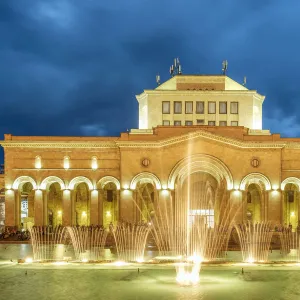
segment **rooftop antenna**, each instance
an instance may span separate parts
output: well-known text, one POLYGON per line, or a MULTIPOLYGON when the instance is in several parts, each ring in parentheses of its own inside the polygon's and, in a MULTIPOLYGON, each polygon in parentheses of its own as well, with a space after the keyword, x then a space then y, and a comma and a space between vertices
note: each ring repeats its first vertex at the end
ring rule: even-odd
POLYGON ((176 75, 181 75, 182 73, 182 68, 180 63, 179 58, 175 58, 174 60, 174 64, 171 65, 170 69, 169 73, 170 72, 171 77, 174 77, 176 75))
POLYGON ((247 81, 247 77, 245 76, 244 75, 243 84, 241 85, 246 86, 247 81))
POLYGON ((156 75, 156 82, 159 87, 160 83, 160 75, 158 75, 160 74, 156 75))
POLYGON ((226 60, 225 59, 222 63, 222 69, 223 75, 226 75, 226 72, 228 68, 228 61, 226 60))

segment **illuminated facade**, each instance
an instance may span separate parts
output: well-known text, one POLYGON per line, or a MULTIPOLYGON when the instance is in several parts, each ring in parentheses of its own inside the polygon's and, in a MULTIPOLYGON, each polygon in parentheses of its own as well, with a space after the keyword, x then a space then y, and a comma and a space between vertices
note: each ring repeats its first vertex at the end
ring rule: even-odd
MULTIPOLYGON (((277 134, 272 134, 267 130, 261 130, 263 96, 254 91, 249 90, 225 76, 190 76, 178 75, 151 91, 148 90, 138 96, 140 128, 122 134, 118 137, 54 137, 14 136, 6 133, 4 140, 0 142, 5 152, 5 174, 0 177, 0 187, 5 188, 5 226, 27 227, 33 225, 75 225, 102 224, 106 226, 121 220, 136 222, 150 218, 144 211, 150 211, 154 202, 159 203, 176 201, 179 180, 184 181, 190 175, 203 174, 191 180, 194 185, 200 179, 208 183, 211 195, 218 195, 221 190, 225 192, 233 212, 235 207, 241 208, 235 216, 237 222, 251 221, 255 222, 270 221, 274 224, 291 224, 295 229, 299 221, 300 156, 300 139, 282 138, 277 134), (140 204, 138 210, 136 204, 140 204)), ((201 211, 196 207, 191 210, 193 216, 205 214, 209 226, 213 226, 216 211, 209 209, 201 211)))

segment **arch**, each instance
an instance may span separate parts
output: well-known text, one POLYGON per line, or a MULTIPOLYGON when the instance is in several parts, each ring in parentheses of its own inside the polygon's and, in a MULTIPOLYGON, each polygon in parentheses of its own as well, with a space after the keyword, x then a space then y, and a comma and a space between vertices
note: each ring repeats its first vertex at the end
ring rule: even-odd
POLYGON ((120 183, 118 179, 112 176, 106 176, 102 178, 98 181, 97 186, 99 183, 102 189, 104 188, 106 184, 111 182, 115 184, 117 188, 117 190, 120 190, 120 183))
POLYGON ((44 190, 49 188, 49 186, 53 183, 58 183, 63 191, 65 189, 65 185, 64 181, 60 178, 56 176, 48 176, 50 177, 46 177, 42 182, 40 186, 40 189, 44 189, 44 190))
POLYGON ((142 181, 152 183, 156 184, 155 185, 156 189, 161 189, 161 185, 160 181, 157 176, 149 172, 143 172, 138 174, 137 174, 132 180, 130 184, 130 189, 134 190, 135 189, 138 182, 142 180, 142 181))
POLYGON ((298 189, 299 192, 300 190, 300 179, 299 179, 295 177, 289 177, 285 179, 281 184, 281 190, 284 190, 286 185, 290 183, 296 185, 298 189))
POLYGON ((37 185, 35 180, 32 177, 28 176, 21 176, 16 179, 15 180, 12 186, 13 189, 19 189, 19 188, 21 184, 21 188, 25 183, 30 182, 32 184, 33 188, 33 189, 37 189, 37 185))
POLYGON ((78 176, 74 178, 70 181, 68 188, 71 190, 73 190, 75 186, 79 184, 80 183, 86 183, 88 185, 89 189, 89 190, 93 190, 94 188, 92 182, 86 177, 82 176, 78 176))
POLYGON ((271 183, 269 179, 264 175, 260 173, 250 173, 243 178, 240 184, 240 190, 241 190, 245 191, 246 187, 246 185, 255 184, 259 185, 260 187, 265 189, 266 190, 271 190, 271 183))
POLYGON ((175 182, 178 177, 182 179, 191 174, 199 171, 209 173, 217 180, 219 185, 225 178, 227 185, 227 189, 229 190, 233 189, 233 178, 230 171, 226 165, 222 161, 217 158, 210 155, 204 154, 196 154, 187 157, 178 162, 174 167, 171 172, 169 176, 168 183, 168 188, 173 189, 175 188, 175 182))

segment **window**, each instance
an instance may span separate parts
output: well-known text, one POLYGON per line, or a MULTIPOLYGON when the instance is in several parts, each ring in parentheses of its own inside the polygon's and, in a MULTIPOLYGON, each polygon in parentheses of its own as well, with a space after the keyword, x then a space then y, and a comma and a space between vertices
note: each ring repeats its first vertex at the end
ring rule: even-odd
POLYGON ((210 228, 214 228, 214 210, 212 209, 197 209, 195 210, 190 210, 189 213, 189 223, 199 222, 201 219, 201 221, 204 220, 206 226, 210 228))
POLYGON ((202 101, 197 101, 196 104, 196 113, 199 114, 204 114, 204 102, 202 101))
POLYGON ((168 120, 163 120, 163 126, 169 126, 170 125, 170 121, 168 120))
POLYGON ((216 102, 208 102, 208 113, 211 114, 215 114, 216 112, 216 102))
POLYGON ((182 102, 176 101, 174 103, 174 113, 177 114, 181 114, 182 112, 182 102))
POLYGON ((238 114, 238 102, 231 102, 230 105, 230 113, 233 114, 238 114))
POLYGON ((174 125, 177 126, 181 126, 181 121, 174 121, 174 125))
POLYGON ((188 126, 192 126, 193 124, 193 122, 191 121, 185 121, 185 125, 188 126))
POLYGON ((165 114, 170 114, 170 101, 163 101, 162 104, 162 113, 165 114))
POLYGON ((189 102, 185 102, 185 113, 188 114, 192 114, 193 112, 193 102, 191 101, 187 101, 189 102))
POLYGON ((208 126, 215 126, 215 121, 208 121, 208 126))
POLYGON ((238 121, 231 121, 231 126, 238 126, 238 121))
POLYGON ((219 126, 227 126, 227 121, 220 121, 219 124, 219 126))
POLYGON ((107 202, 113 202, 113 190, 107 190, 107 202))
POLYGON ((251 194, 248 190, 247 195, 247 203, 252 203, 252 199, 251 194))
POLYGON ((204 125, 204 119, 197 119, 197 125, 204 125))
POLYGON ((287 192, 288 203, 289 202, 291 202, 289 203, 294 202, 294 191, 290 190, 287 192))
POLYGON ((227 102, 219 102, 219 113, 222 114, 227 114, 227 102))

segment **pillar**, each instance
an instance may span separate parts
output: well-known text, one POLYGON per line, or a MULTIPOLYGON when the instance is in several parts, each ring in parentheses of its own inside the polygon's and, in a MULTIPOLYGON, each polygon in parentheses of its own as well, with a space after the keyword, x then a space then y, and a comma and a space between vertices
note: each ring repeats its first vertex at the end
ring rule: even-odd
POLYGON ((99 202, 98 197, 99 193, 98 190, 93 190, 91 191, 90 192, 90 224, 97 225, 99 224, 99 202))
POLYGON ((133 199, 133 191, 132 191, 128 189, 125 189, 120 191, 120 220, 130 222, 134 222, 134 211, 135 207, 133 199))
POLYGON ((230 206, 230 215, 231 215, 230 219, 237 224, 239 224, 243 223, 243 205, 242 198, 243 200, 243 195, 242 191, 238 190, 231 190, 230 192, 229 190, 230 206))
POLYGON ((43 191, 38 189, 33 192, 35 192, 34 197, 34 222, 35 226, 43 226, 43 220, 44 216, 43 207, 43 191))
POLYGON ((47 226, 48 224, 48 199, 49 191, 45 190, 43 190, 43 195, 44 193, 43 198, 44 202, 43 203, 43 224, 47 226))
POLYGON ((99 223, 100 225, 104 225, 103 214, 103 190, 100 190, 100 193, 98 190, 98 217, 99 223))
POLYGON ((267 202, 268 204, 268 213, 267 220, 265 221, 270 221, 273 225, 282 223, 281 222, 282 214, 282 200, 281 202, 282 195, 282 191, 274 190, 270 191, 267 191, 266 193, 267 195, 266 196, 268 200, 267 202))
POLYGON ((71 226, 72 224, 72 210, 71 195, 71 191, 69 190, 63 190, 62 205, 63 208, 62 223, 63 226, 71 226))
POLYGON ((16 218, 16 196, 18 196, 18 191, 15 191, 11 189, 7 189, 5 193, 5 226, 9 227, 12 226, 17 226, 18 224, 16 218))

